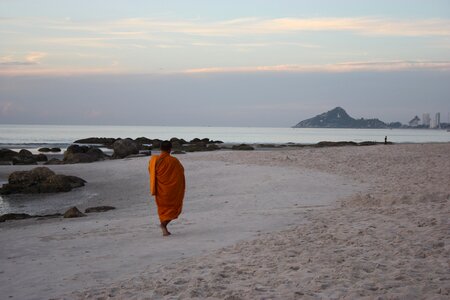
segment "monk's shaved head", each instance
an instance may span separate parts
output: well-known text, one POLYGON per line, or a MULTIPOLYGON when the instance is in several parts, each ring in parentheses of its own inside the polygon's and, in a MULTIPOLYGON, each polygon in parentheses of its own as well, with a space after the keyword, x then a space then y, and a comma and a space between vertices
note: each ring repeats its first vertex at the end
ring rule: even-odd
POLYGON ((170 152, 172 148, 172 143, 169 141, 166 140, 162 142, 160 146, 160 150, 163 151, 170 152))

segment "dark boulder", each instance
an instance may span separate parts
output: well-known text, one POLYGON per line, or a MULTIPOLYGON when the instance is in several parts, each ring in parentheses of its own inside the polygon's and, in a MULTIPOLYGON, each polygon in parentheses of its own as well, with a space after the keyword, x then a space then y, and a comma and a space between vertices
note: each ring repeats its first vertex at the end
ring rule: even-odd
POLYGON ((162 140, 158 139, 154 139, 152 143, 152 148, 155 149, 156 149, 160 148, 161 142, 162 144, 162 140))
POLYGON ((179 139, 179 138, 174 137, 170 139, 170 141, 173 145, 173 143, 177 143, 181 145, 186 144, 187 144, 187 141, 183 139, 179 139))
POLYGON ((63 215, 64 218, 75 218, 87 216, 80 211, 79 211, 77 207, 72 207, 66 211, 63 215))
POLYGON ((196 138, 192 139, 189 143, 191 143, 192 144, 201 142, 202 141, 198 138, 196 138))
POLYGON ((96 137, 89 137, 91 138, 80 139, 75 141, 74 143, 79 144, 105 145, 111 145, 118 139, 113 138, 109 138, 101 137, 102 138, 96 137))
POLYGON ((246 144, 241 144, 239 145, 233 145, 231 149, 234 150, 243 150, 245 151, 250 150, 254 150, 254 147, 251 146, 246 144))
POLYGON ((0 216, 0 222, 4 222, 8 220, 18 220, 31 218, 34 217, 28 214, 22 213, 7 213, 9 214, 4 214, 0 216))
POLYGON ((17 156, 12 159, 12 164, 15 165, 36 165, 37 163, 36 159, 34 157, 28 158, 30 157, 23 157, 17 156))
POLYGON ((317 147, 334 147, 351 146, 355 146, 359 145, 355 142, 347 141, 329 142, 331 141, 322 141, 312 146, 317 147))
POLYGON ((37 184, 44 181, 51 176, 56 174, 53 171, 45 167, 37 167, 29 171, 17 171, 10 174, 8 178, 8 182, 9 184, 13 184, 30 185, 37 184))
POLYGON ((3 185, 0 191, 1 194, 6 194, 21 193, 25 194, 40 193, 46 193, 67 192, 74 188, 83 186, 87 182, 79 177, 73 176, 57 175, 51 170, 45 167, 37 167, 30 171, 17 171, 10 174, 8 178, 8 183, 3 185))
POLYGON ((85 213, 100 212, 105 212, 107 211, 116 209, 115 207, 111 206, 99 206, 97 207, 91 207, 86 209, 85 212, 85 213))
POLYGON ((176 141, 172 142, 172 149, 175 150, 181 150, 182 146, 182 145, 179 141, 176 141))
POLYGON ((19 156, 26 158, 32 158, 33 156, 32 152, 29 152, 31 151, 25 149, 21 149, 18 154, 19 154, 19 156))
POLYGON ((30 165, 37 164, 37 160, 36 159, 31 152, 25 149, 23 149, 19 151, 17 155, 12 158, 12 161, 13 165, 30 165))
POLYGON ((68 192, 74 188, 80 187, 84 186, 85 182, 84 180, 80 178, 75 176, 57 175, 56 174, 49 177, 44 181, 40 184, 39 191, 41 193, 49 193, 64 192, 68 192))
POLYGON ((214 144, 211 144, 207 145, 207 151, 213 151, 222 149, 218 146, 219 145, 214 144))
POLYGON ((153 140, 150 139, 145 137, 139 137, 134 140, 136 143, 143 144, 152 144, 153 140))
POLYGON ((19 155, 19 153, 9 149, 3 148, 1 149, 0 150, 0 161, 12 161, 13 158, 19 155))
POLYGON ((64 162, 56 158, 53 158, 44 163, 44 165, 57 165, 64 164, 64 162))
POLYGON ((363 142, 358 143, 358 146, 370 146, 380 144, 374 141, 365 141, 363 142))
POLYGON ((64 154, 64 160, 63 158, 64 163, 70 164, 79 163, 88 163, 106 159, 107 157, 103 152, 103 151, 95 147, 81 146, 74 144, 68 147, 64 154))
POLYGON ((189 152, 193 152, 208 151, 207 146, 207 144, 199 141, 195 143, 186 144, 188 145, 184 145, 183 144, 182 151, 189 152))
POLYGON ((205 141, 200 141, 200 140, 195 143, 191 143, 189 144, 183 145, 181 150, 187 152, 194 152, 209 151, 213 151, 221 149, 220 147, 214 144, 209 144, 205 141))
POLYGON ((48 159, 46 155, 41 153, 42 154, 33 155, 33 156, 37 162, 44 162, 48 161, 48 159))
POLYGON ((43 148, 39 148, 38 151, 41 152, 47 153, 49 152, 58 153, 56 152, 61 152, 61 149, 57 147, 52 148, 44 147, 43 148))
POLYGON ((124 158, 130 155, 137 154, 139 153, 139 149, 138 144, 131 139, 120 139, 116 141, 115 141, 113 145, 114 152, 113 154, 113 158, 124 158))

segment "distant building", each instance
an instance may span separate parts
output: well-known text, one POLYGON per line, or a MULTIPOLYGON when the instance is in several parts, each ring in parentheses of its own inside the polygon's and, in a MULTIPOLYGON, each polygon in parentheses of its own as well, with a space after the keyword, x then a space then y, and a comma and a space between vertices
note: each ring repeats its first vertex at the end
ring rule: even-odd
POLYGON ((426 127, 430 127, 431 121, 430 114, 428 113, 423 113, 422 122, 422 124, 426 127))
POLYGON ((440 112, 436 113, 435 118, 435 128, 440 128, 440 122, 441 124, 440 119, 440 113, 438 113, 440 112))
POLYGON ((417 115, 410 121, 409 122, 409 126, 412 127, 417 127, 419 125, 420 119, 417 115))

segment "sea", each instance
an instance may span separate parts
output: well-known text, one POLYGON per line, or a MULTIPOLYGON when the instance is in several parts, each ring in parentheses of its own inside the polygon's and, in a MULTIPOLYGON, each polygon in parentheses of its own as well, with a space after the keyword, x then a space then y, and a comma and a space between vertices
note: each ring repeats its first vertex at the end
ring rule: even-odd
POLYGON ((63 149, 77 140, 90 137, 128 138, 146 137, 152 139, 168 139, 175 137, 190 140, 196 138, 206 138, 222 141, 226 143, 271 143, 275 144, 292 143, 311 144, 323 141, 352 141, 356 142, 371 141, 383 142, 386 136, 389 142, 400 143, 415 143, 450 142, 450 133, 445 130, 421 129, 348 129, 326 128, 275 128, 253 127, 181 127, 159 126, 103 126, 59 125, 0 125, 0 148, 19 149, 27 149, 33 152, 42 147, 59 147, 63 149))

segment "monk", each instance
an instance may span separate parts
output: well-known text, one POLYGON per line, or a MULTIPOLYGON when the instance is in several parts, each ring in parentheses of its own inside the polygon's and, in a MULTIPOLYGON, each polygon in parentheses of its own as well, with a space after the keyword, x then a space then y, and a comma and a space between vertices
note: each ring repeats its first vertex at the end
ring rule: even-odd
POLYGON ((155 196, 161 228, 163 236, 168 236, 172 233, 168 232, 167 226, 171 221, 178 218, 182 210, 183 201, 185 190, 185 185, 184 168, 177 158, 170 155, 172 147, 171 141, 163 141, 160 146, 161 154, 152 156, 149 162, 148 168, 150 176, 150 187, 151 195, 155 196))

